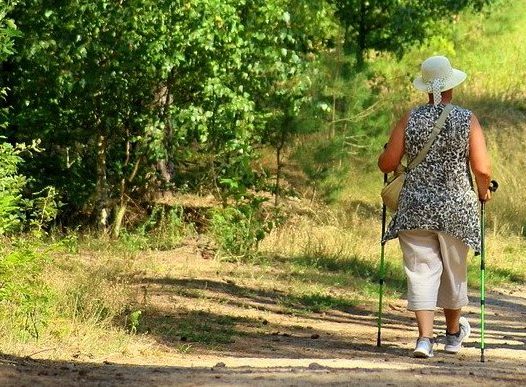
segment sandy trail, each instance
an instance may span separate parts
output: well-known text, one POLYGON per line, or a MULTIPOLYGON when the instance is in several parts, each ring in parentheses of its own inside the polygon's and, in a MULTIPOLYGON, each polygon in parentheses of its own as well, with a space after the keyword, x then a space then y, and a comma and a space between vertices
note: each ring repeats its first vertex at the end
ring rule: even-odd
MULTIPOLYGON (((154 359, 137 357, 125 358, 117 356, 98 363, 19 358, 4 355, 0 359, 0 384, 6 386, 120 386, 143 385, 169 386, 230 385, 291 385, 311 386, 328 385, 376 385, 380 386, 415 385, 526 385, 526 301, 524 289, 492 291, 487 295, 486 362, 480 363, 478 300, 477 294, 471 294, 471 305, 465 310, 474 331, 459 355, 447 355, 442 350, 443 344, 437 344, 435 357, 427 360, 410 358, 414 334, 411 314, 404 309, 404 301, 390 302, 386 305, 385 324, 383 330, 383 346, 376 348, 376 322, 374 312, 369 310, 333 311, 329 313, 306 315, 300 317, 268 312, 268 329, 257 334, 240 337, 225 349, 203 350, 187 355, 168 351, 154 359), (273 331, 280 326, 281 332, 273 331)), ((443 319, 438 316, 437 331, 444 331, 443 319)), ((163 298, 160 292, 152 298, 158 297, 163 298)))

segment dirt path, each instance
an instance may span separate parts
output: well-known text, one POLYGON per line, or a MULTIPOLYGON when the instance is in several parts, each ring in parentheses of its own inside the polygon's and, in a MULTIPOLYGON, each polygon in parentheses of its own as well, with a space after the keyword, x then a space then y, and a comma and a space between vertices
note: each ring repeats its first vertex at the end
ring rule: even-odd
MULTIPOLYGON (((376 347, 376 321, 374 304, 326 312, 290 313, 279 304, 280 290, 263 290, 255 286, 210 277, 219 269, 209 261, 204 272, 194 273, 185 279, 180 274, 189 267, 196 267, 195 257, 190 251, 187 257, 181 251, 177 261, 165 262, 171 270, 177 270, 177 262, 181 262, 180 272, 158 275, 142 275, 137 286, 148 289, 149 309, 145 310, 145 325, 152 324, 145 335, 155 347, 154 355, 141 352, 111 355, 101 359, 65 354, 58 360, 45 359, 46 353, 24 358, 0 354, 0 386, 186 386, 215 385, 300 386, 337 385, 477 385, 526 385, 526 288, 495 291, 487 294, 486 363, 480 363, 479 336, 479 299, 476 293, 471 294, 471 304, 465 311, 474 331, 459 355, 447 355, 442 350, 443 344, 436 346, 435 358, 424 360, 410 358, 416 333, 411 313, 406 312, 404 300, 386 302, 382 348, 376 347), (169 336, 169 330, 186 319, 187 325, 209 322, 206 329, 214 329, 213 321, 218 331, 230 330, 232 337, 221 344, 205 345, 169 336)), ((443 317, 437 316, 437 333, 445 331, 443 317)), ((161 260, 156 260, 156 266, 162 265, 161 260)))
MULTIPOLYGON (((479 363, 477 295, 472 295, 472 305, 467 310, 474 331, 460 355, 448 355, 442 352, 440 344, 433 359, 419 360, 409 357, 412 346, 411 315, 403 309, 403 301, 388 304, 381 348, 375 346, 376 331, 374 314, 366 309, 293 317, 268 311, 268 321, 259 333, 238 338, 230 346, 198 351, 187 355, 167 350, 152 360, 139 357, 124 358, 117 356, 98 363, 44 360, 4 356, 0 358, 0 384, 4 386, 81 386, 179 385, 188 386, 211 385, 374 385, 382 386, 389 385, 526 385, 526 300, 522 291, 504 290, 488 294, 486 363, 479 363), (272 331, 279 326, 282 331, 272 331)), ((443 330, 444 323, 439 317, 438 330, 443 330)), ((162 297, 160 293, 152 297, 162 297)))

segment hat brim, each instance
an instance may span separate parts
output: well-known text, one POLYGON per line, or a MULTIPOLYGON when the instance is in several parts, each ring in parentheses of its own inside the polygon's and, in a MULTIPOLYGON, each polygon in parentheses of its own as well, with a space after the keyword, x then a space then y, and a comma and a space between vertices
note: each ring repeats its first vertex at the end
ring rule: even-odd
MULTIPOLYGON (((452 74, 447 81, 441 91, 445 91, 453 88, 461 84, 466 78, 467 74, 460 70, 452 69, 452 74)), ((424 81, 420 75, 412 82, 415 88, 421 91, 428 92, 428 85, 424 81)))

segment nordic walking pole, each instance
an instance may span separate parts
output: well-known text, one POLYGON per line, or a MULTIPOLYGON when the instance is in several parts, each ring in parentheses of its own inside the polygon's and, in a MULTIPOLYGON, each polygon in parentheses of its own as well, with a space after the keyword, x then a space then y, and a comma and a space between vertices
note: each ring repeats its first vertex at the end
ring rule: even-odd
MULTIPOLYGON (((485 362, 485 356, 484 352, 485 348, 485 340, 484 342, 485 334, 485 202, 481 200, 481 215, 480 219, 481 225, 481 253, 480 292, 480 315, 481 325, 480 336, 481 362, 485 362)), ((498 189, 498 184, 495 180, 491 180, 489 188, 490 192, 494 192, 498 189)))
MULTIPOLYGON (((384 246, 383 239, 385 234, 386 224, 386 214, 387 210, 385 204, 383 204, 382 209, 382 215, 381 250, 380 264, 379 275, 379 300, 378 321, 377 344, 379 348, 381 345, 381 337, 382 315, 383 289, 385 267, 384 266, 384 246)), ((384 173, 384 185, 387 183, 388 175, 384 173)))

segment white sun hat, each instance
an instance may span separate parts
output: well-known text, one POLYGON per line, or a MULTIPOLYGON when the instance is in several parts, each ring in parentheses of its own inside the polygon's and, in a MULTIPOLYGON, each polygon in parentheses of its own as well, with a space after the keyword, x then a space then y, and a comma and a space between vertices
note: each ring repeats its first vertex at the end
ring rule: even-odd
POLYGON ((441 92, 454 88, 463 82, 467 76, 465 72, 453 68, 449 60, 444 56, 432 56, 424 61, 421 66, 421 76, 418 76, 413 82, 413 84, 418 90, 433 94, 434 98, 434 106, 438 105, 441 101, 441 92))

